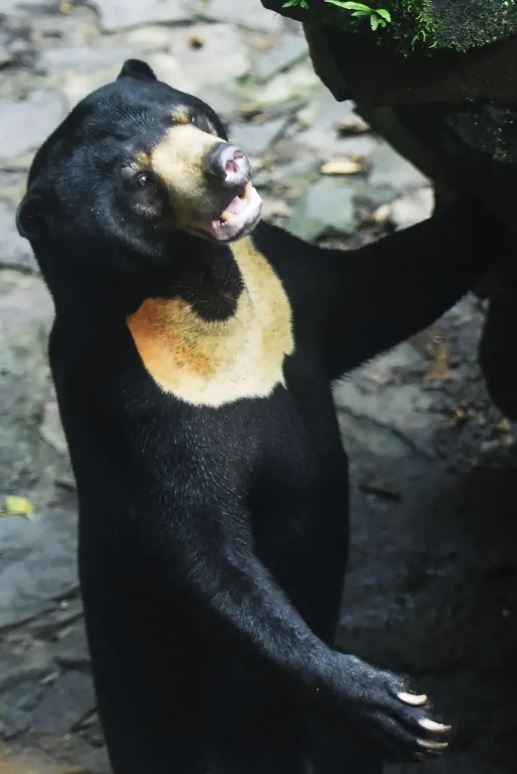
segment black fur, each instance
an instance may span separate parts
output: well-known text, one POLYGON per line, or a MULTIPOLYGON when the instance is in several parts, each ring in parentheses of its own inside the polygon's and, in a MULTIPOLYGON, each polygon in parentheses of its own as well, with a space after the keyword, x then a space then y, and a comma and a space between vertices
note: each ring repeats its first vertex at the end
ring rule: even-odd
POLYGON ((347 552, 347 460, 341 444, 330 388, 332 380, 433 322, 470 287, 487 263, 490 234, 469 209, 461 207, 357 251, 320 250, 267 223, 258 225, 252 239, 280 277, 292 306, 296 350, 285 362, 286 388, 279 385, 268 399, 244 399, 218 408, 191 406, 161 391, 144 369, 124 321, 147 296, 186 297, 206 319, 222 319, 233 313, 242 285, 230 248, 137 221, 128 211, 117 172, 121 158, 159 141, 175 104, 187 105, 225 137, 219 119, 206 105, 153 79, 146 64, 125 65, 122 78, 90 95, 69 116, 38 153, 18 219, 21 232, 30 239, 57 306, 50 343, 50 360, 78 486, 80 505, 80 577, 100 713, 115 774, 289 774, 300 771, 300 760, 312 758, 316 772, 379 772, 381 757, 411 758, 421 750, 416 738, 436 738, 418 726, 427 709, 407 706, 396 697, 404 681, 333 649, 347 552))

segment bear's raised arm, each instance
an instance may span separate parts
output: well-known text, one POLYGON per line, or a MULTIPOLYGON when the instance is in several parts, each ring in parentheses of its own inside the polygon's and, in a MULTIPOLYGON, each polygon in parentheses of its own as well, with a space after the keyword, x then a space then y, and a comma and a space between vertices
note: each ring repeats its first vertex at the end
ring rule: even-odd
MULTIPOLYGON (((300 260, 286 268, 291 297, 298 298, 302 316, 311 316, 321 335, 320 346, 326 354, 330 377, 335 379, 378 354, 408 338, 432 323, 458 301, 479 279, 500 251, 502 242, 501 230, 489 215, 468 204, 460 204, 437 214, 428 220, 358 249, 349 251, 327 250, 310 246, 296 240, 297 246, 284 247, 285 252, 299 254, 300 260)), ((283 239, 296 239, 281 231, 283 239)), ((280 243, 279 234, 275 233, 275 240, 280 243)))

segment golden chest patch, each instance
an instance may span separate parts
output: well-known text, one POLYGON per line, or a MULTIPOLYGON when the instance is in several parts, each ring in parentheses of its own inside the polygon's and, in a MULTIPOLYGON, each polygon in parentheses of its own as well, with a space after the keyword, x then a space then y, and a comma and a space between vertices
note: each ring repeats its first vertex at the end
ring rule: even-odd
POLYGON ((223 321, 206 321, 199 317, 187 302, 179 298, 168 299, 152 298, 146 299, 135 313, 127 318, 127 324, 144 366, 155 382, 165 391, 191 404, 218 407, 243 398, 260 398, 269 396, 278 384, 285 385, 283 366, 285 357, 294 351, 291 308, 282 284, 266 259, 254 246, 250 238, 244 238, 235 243, 231 247, 243 279, 243 287, 234 315, 223 321))

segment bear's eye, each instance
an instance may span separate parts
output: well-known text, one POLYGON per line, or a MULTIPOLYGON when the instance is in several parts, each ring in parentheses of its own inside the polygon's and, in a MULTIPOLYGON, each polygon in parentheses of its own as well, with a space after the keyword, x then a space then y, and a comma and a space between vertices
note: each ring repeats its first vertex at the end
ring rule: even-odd
POLYGON ((135 181, 137 186, 142 189, 148 187, 152 182, 152 175, 148 172, 139 172, 135 177, 135 181))

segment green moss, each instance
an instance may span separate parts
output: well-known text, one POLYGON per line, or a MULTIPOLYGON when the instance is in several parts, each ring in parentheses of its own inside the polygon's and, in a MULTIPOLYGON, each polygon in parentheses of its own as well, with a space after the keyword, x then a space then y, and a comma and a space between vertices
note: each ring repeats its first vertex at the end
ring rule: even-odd
POLYGON ((437 46, 456 49, 461 51, 476 47, 484 46, 508 36, 517 31, 517 3, 513 0, 432 0, 434 8, 434 16, 436 20, 436 36, 437 46))
MULTIPOLYGON (((293 15, 301 19, 306 13, 314 19, 321 19, 348 32, 377 36, 380 42, 395 42, 397 48, 407 53, 417 48, 466 50, 487 45, 517 32, 517 0, 364 0, 372 9, 385 8, 390 12, 392 21, 383 28, 372 31, 366 17, 357 17, 349 10, 337 7, 324 0, 304 0, 304 12, 298 7, 293 15)), ((285 5, 283 0, 281 11, 287 15, 294 9, 285 5)), ((298 6, 301 0, 287 0, 298 6)), ((270 7, 277 3, 271 1, 264 3, 270 7)))
MULTIPOLYGON (((402 50, 408 50, 420 45, 432 48, 448 48, 462 51, 492 43, 517 31, 517 0, 383 0, 378 5, 386 8, 391 12, 392 23, 378 33, 396 40, 402 50)), ((330 8, 324 1, 318 8, 323 10, 324 16, 347 31, 364 31, 364 20, 353 17, 351 13, 343 9, 330 8)), ((371 3, 373 9, 378 3, 371 3)))
MULTIPOLYGON (((355 17, 350 11, 327 4, 320 5, 317 12, 324 20, 325 24, 335 26, 346 31, 370 36, 374 35, 379 43, 384 42, 395 41, 398 48, 405 52, 409 51, 417 46, 422 45, 434 48, 437 44, 437 32, 435 19, 432 12, 431 0, 380 0, 380 2, 369 2, 372 8, 380 7, 389 10, 392 22, 382 29, 373 32, 364 17, 355 17)), ((311 8, 312 16, 316 15, 315 11, 311 8)))
POLYGON ((436 40, 436 23, 432 11, 431 0, 395 0, 393 13, 396 14, 393 30, 394 37, 413 46, 419 43, 426 44, 430 46, 435 44, 436 40))

